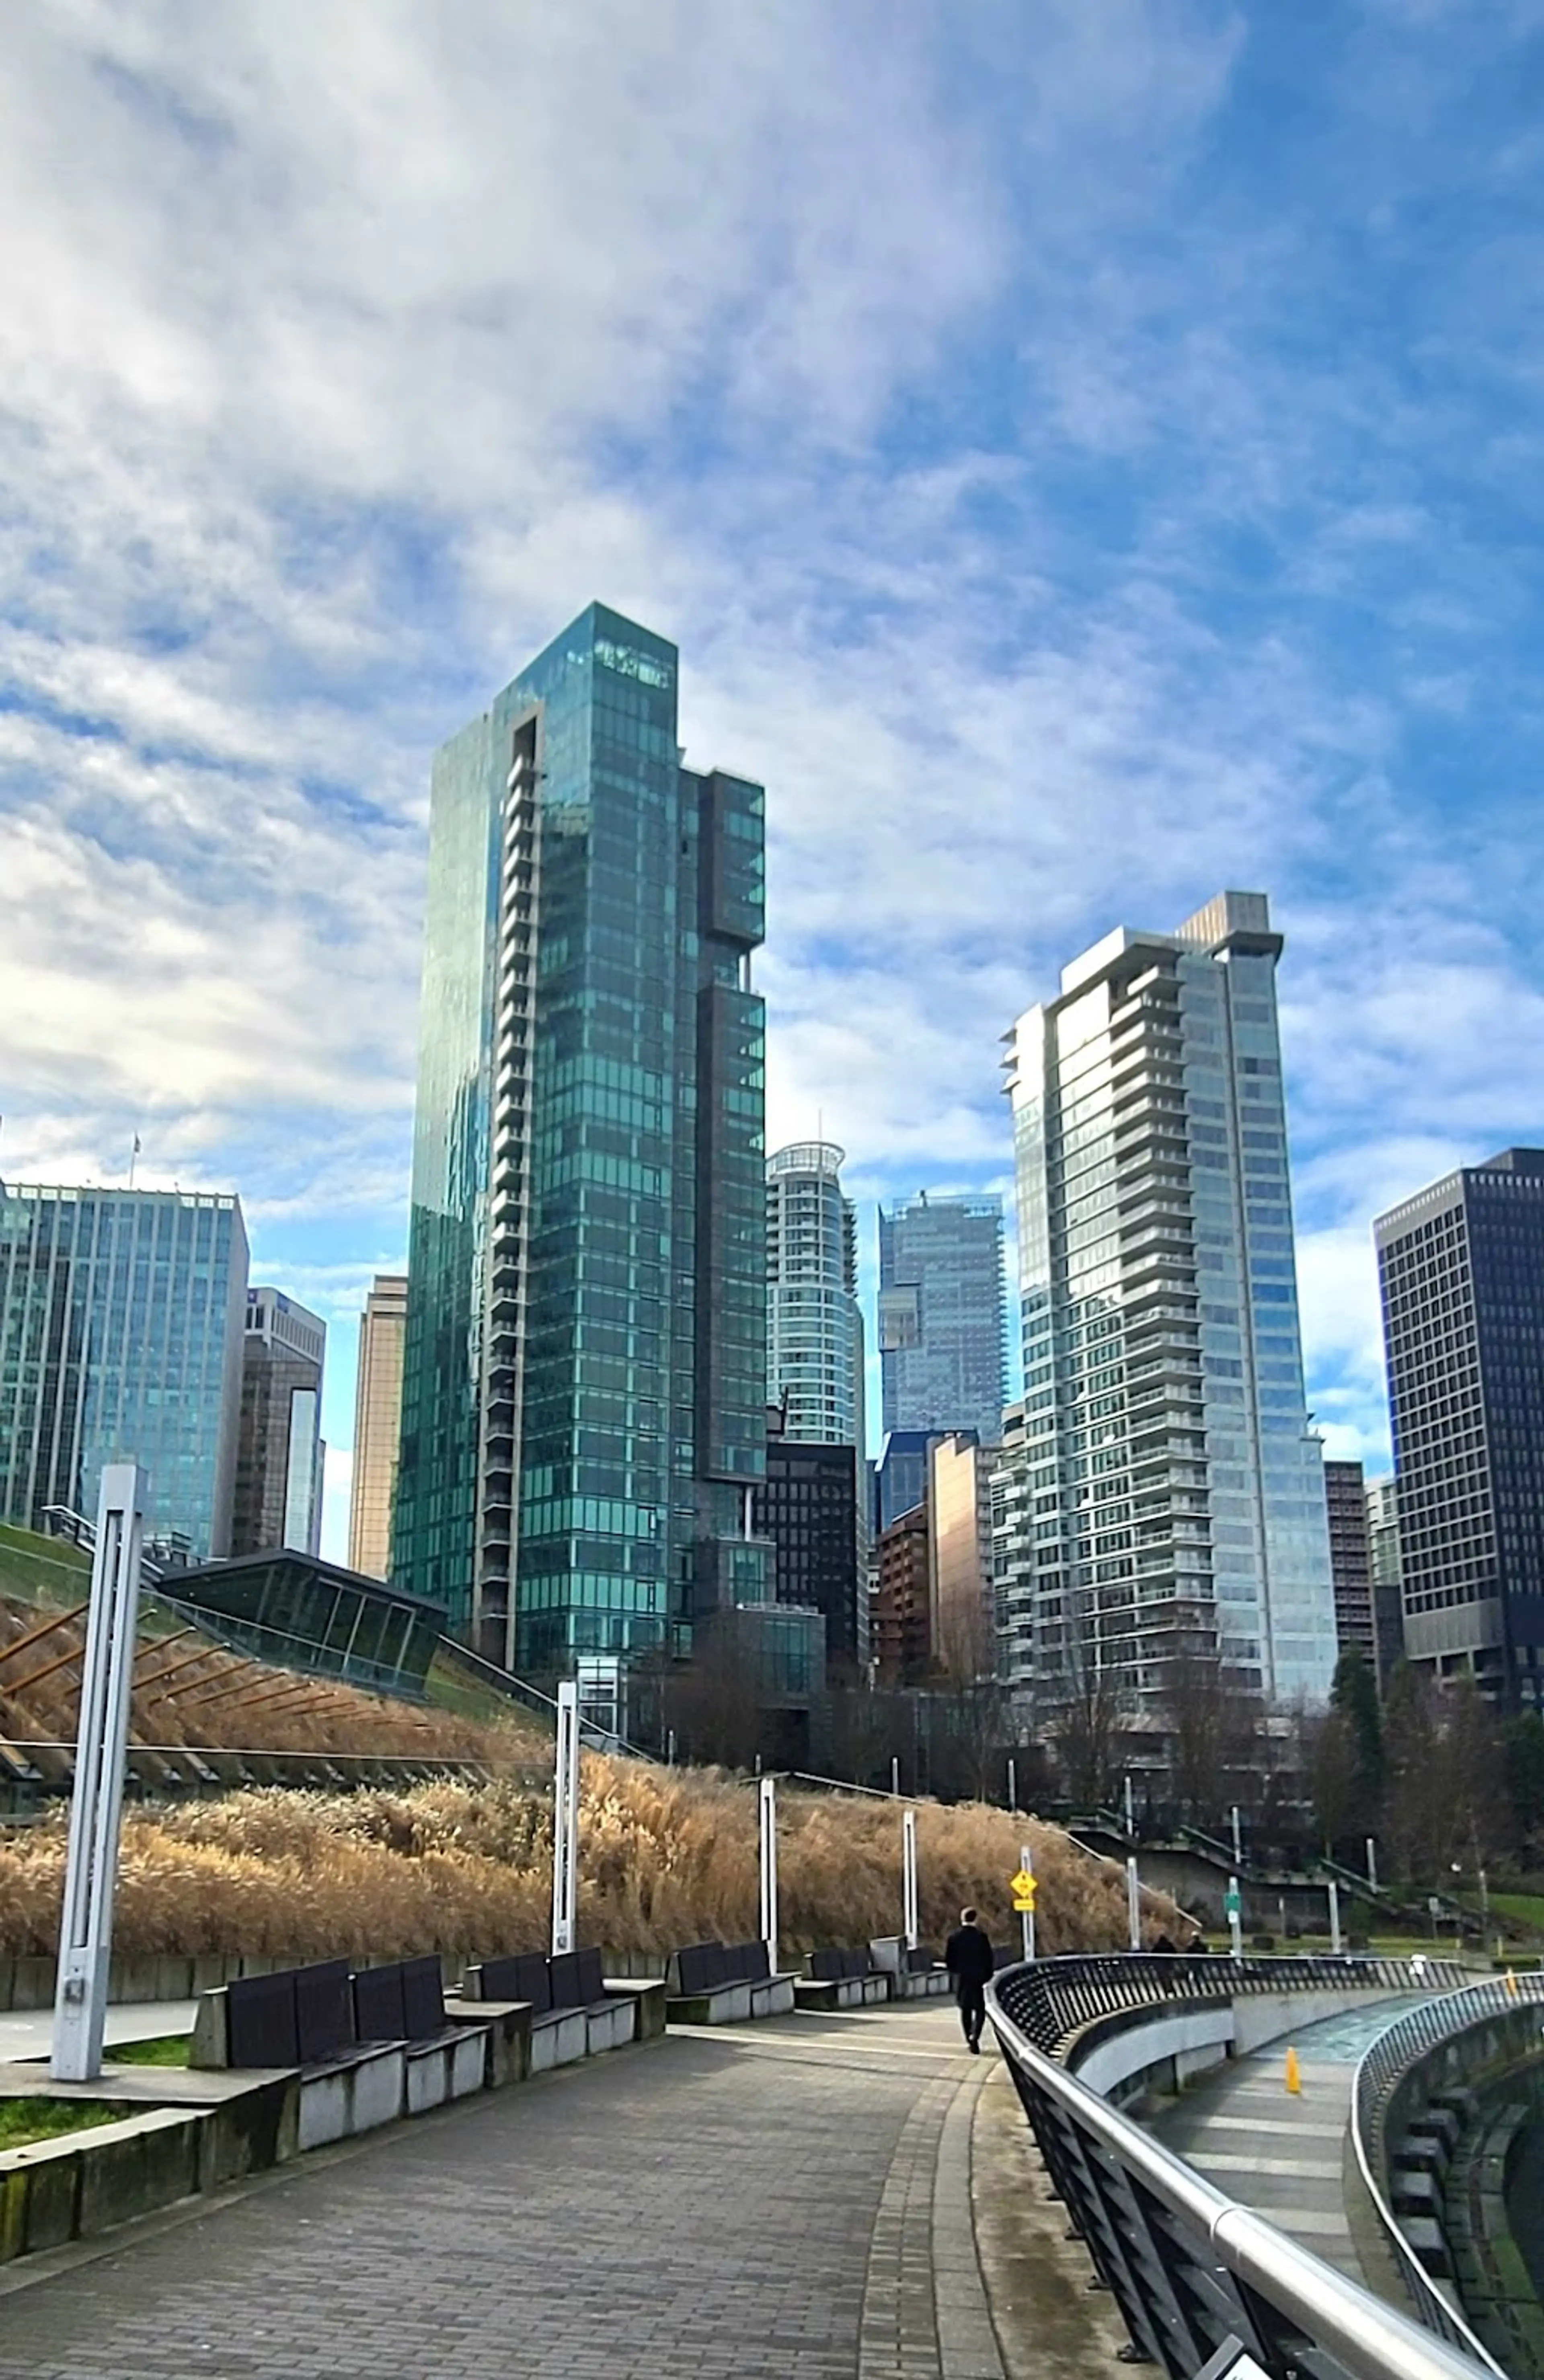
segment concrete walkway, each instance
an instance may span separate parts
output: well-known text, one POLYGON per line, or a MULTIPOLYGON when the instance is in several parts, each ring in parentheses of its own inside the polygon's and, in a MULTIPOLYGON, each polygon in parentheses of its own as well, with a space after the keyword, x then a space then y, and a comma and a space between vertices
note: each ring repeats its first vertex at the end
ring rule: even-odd
MULTIPOLYGON (((127 2003, 110 2006, 105 2014, 104 2045, 109 2047, 122 2043, 188 2034, 193 2030, 197 2003, 191 1999, 173 2002, 127 2003)), ((0 2013, 0 2063, 46 2058, 50 2055, 54 2018, 51 2010, 0 2013)))
POLYGON ((672 2035, 351 2143, 98 2241, 0 2269, 0 2364, 7 2380, 183 2380, 195 2372, 237 2380, 1003 2380, 975 2244, 970 2204, 971 2119, 997 2058, 964 2055, 953 2009, 926 2006, 672 2035))
POLYGON ((1365 2287, 1380 2288, 1384 2275, 1365 2270, 1353 2239, 1345 2194, 1348 2121, 1356 2065, 1370 2042, 1414 2002, 1397 1998, 1305 2027, 1289 2038, 1298 2056, 1301 2089, 1295 2095, 1285 2089, 1286 2040, 1273 2044, 1199 2081, 1152 2122, 1154 2137, 1192 2164, 1212 2185, 1252 2208, 1365 2287))

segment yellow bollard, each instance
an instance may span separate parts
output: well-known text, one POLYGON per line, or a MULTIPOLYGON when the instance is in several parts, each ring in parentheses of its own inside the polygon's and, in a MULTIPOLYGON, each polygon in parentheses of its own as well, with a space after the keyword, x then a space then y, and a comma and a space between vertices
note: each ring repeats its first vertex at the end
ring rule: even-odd
POLYGON ((1291 2095, 1300 2095, 1302 2086, 1297 2053, 1295 2047, 1289 2046, 1286 2052, 1284 2079, 1286 2092, 1291 2095))
POLYGON ((1515 1972, 1508 1968, 1505 1978, 1505 1987, 1507 1995, 1510 1998, 1515 1999, 1519 1998, 1519 1992, 1515 1972))

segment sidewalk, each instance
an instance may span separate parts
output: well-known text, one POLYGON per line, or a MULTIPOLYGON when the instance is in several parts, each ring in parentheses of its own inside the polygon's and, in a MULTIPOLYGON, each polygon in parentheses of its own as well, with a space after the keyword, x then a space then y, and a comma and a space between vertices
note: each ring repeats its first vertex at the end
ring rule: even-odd
POLYGON ((1286 2038, 1200 2080, 1152 2123, 1153 2135, 1218 2188, 1258 2212, 1363 2286, 1379 2288, 1379 2278, 1365 2274, 1353 2241, 1346 2208, 1343 2165, 1356 2064, 1374 2038, 1403 2013, 1408 2002, 1392 2000, 1303 2027, 1289 2037, 1298 2055, 1301 2088, 1295 2095, 1285 2090, 1286 2038))
POLYGON ((349 2143, 122 2235, 61 2254, 49 2277, 31 2277, 27 2262, 0 2269, 0 2333, 6 2380, 43 2380, 65 2370, 92 2380, 1003 2380, 969 2227, 969 2119, 997 2059, 963 2055, 954 2009, 924 2006, 847 2017, 792 2017, 723 2035, 686 2032, 349 2143))
MULTIPOLYGON (((192 2032, 197 2004, 194 2000, 151 2003, 127 2003, 108 2007, 104 2028, 104 2046, 192 2032)), ((53 2010, 0 2013, 0 2063, 48 2058, 52 2044, 53 2010)))

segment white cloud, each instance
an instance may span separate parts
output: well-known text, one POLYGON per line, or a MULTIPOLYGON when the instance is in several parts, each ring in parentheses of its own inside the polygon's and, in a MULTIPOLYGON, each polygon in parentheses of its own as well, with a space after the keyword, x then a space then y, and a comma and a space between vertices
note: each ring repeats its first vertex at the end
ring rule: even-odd
POLYGON ((1272 118, 1273 165, 1252 189, 1234 109, 1259 61, 1258 10, 1197 0, 1041 0, 1037 8, 745 6, 314 0, 214 12, 189 0, 66 0, 7 22, 0 103, 0 468, 10 494, 0 587, 0 1142, 13 1171, 111 1178, 138 1129, 145 1177, 240 1186, 266 1264, 341 1300, 363 1287, 354 1251, 401 1241, 428 753, 574 611, 597 593, 679 638, 690 749, 769 782, 772 1132, 804 1134, 821 1113, 866 1192, 1004 1177, 997 1036, 1110 923, 1172 924, 1224 882, 1270 888, 1292 940, 1284 970, 1310 1344, 1338 1429, 1377 1429, 1366 1253, 1369 1214, 1434 1169, 1539 1128, 1539 1005, 1526 965, 1529 778, 1476 793, 1469 820, 1414 791, 1441 737, 1505 714, 1537 742, 1525 675, 1503 640, 1533 618, 1527 570, 1481 504, 1534 469, 1513 422, 1479 422, 1474 393, 1537 371, 1516 137, 1455 143, 1441 8, 1389 0, 1329 55, 1292 54, 1319 109, 1301 150, 1272 118), (1506 224, 1427 241, 1401 269, 1409 210, 1451 174, 1505 195, 1506 224), (1378 312, 1396 273, 1423 378, 1378 312), (1358 39, 1380 43, 1387 79, 1355 74, 1358 39))

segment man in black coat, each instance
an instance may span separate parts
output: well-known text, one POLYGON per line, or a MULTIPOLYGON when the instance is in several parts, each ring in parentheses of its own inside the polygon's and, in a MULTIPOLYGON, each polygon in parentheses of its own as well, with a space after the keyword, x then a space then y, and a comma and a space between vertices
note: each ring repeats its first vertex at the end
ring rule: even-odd
POLYGON ((971 1906, 961 1911, 961 1925, 950 1937, 945 1949, 945 1965, 954 1978, 956 1997, 967 2047, 974 2054, 979 2054, 979 2041, 985 2020, 984 1987, 994 1973, 994 1954, 991 1940, 978 1922, 978 1912, 971 1906))

